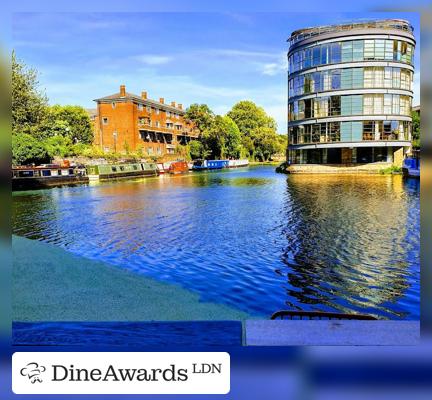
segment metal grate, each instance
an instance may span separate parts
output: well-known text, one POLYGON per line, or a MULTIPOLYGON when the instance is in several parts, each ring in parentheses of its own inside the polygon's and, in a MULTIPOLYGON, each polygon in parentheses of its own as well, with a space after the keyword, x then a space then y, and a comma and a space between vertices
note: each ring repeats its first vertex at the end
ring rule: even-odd
POLYGON ((314 320, 330 320, 334 319, 341 320, 376 320, 378 319, 370 315, 360 314, 335 313, 331 312, 307 311, 301 311, 281 310, 274 313, 270 318, 271 320, 282 319, 280 320, 288 319, 292 320, 296 319, 301 320, 305 319, 314 320))

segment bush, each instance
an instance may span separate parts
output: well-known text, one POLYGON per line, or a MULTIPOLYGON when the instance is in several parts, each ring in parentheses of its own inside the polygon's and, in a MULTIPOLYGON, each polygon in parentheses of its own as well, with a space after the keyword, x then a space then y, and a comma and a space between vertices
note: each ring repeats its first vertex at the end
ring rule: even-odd
POLYGON ((29 134, 22 133, 20 134, 14 134, 12 137, 12 159, 13 165, 20 165, 32 163, 40 164, 41 163, 46 163, 50 161, 50 157, 44 145, 39 141, 29 134))

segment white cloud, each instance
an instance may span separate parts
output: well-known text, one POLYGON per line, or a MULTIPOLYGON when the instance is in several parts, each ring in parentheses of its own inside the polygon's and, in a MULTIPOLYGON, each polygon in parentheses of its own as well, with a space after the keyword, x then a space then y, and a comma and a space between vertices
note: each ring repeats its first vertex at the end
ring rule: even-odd
POLYGON ((144 64, 149 65, 159 65, 166 64, 172 61, 173 59, 172 57, 168 56, 160 55, 148 54, 146 55, 141 55, 134 57, 136 60, 144 64))

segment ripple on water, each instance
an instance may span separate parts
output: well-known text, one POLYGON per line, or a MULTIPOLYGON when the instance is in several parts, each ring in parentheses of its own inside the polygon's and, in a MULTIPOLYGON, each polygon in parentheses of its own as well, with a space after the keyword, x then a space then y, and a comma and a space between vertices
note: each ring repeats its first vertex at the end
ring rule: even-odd
POLYGON ((409 180, 405 181, 399 176, 285 176, 274 173, 270 166, 233 171, 191 174, 179 177, 113 183, 21 193, 13 197, 13 233, 56 244, 83 256, 119 265, 126 269, 181 285, 200 294, 203 300, 228 304, 254 314, 267 316, 281 308, 330 311, 365 312, 385 318, 419 318, 419 186, 409 180))

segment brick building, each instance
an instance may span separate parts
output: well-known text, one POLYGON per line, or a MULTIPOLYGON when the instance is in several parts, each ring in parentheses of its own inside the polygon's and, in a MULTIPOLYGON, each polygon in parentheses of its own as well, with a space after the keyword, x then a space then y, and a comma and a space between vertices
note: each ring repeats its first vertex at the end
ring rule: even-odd
POLYGON ((145 156, 162 156, 175 154, 175 149, 178 144, 185 144, 199 136, 199 130, 189 121, 185 120, 182 104, 173 103, 165 104, 163 97, 157 101, 149 99, 146 91, 139 96, 126 92, 125 85, 121 85, 119 93, 93 100, 97 103, 97 109, 94 118, 94 144, 98 146, 103 150, 119 152, 142 150, 145 156))

